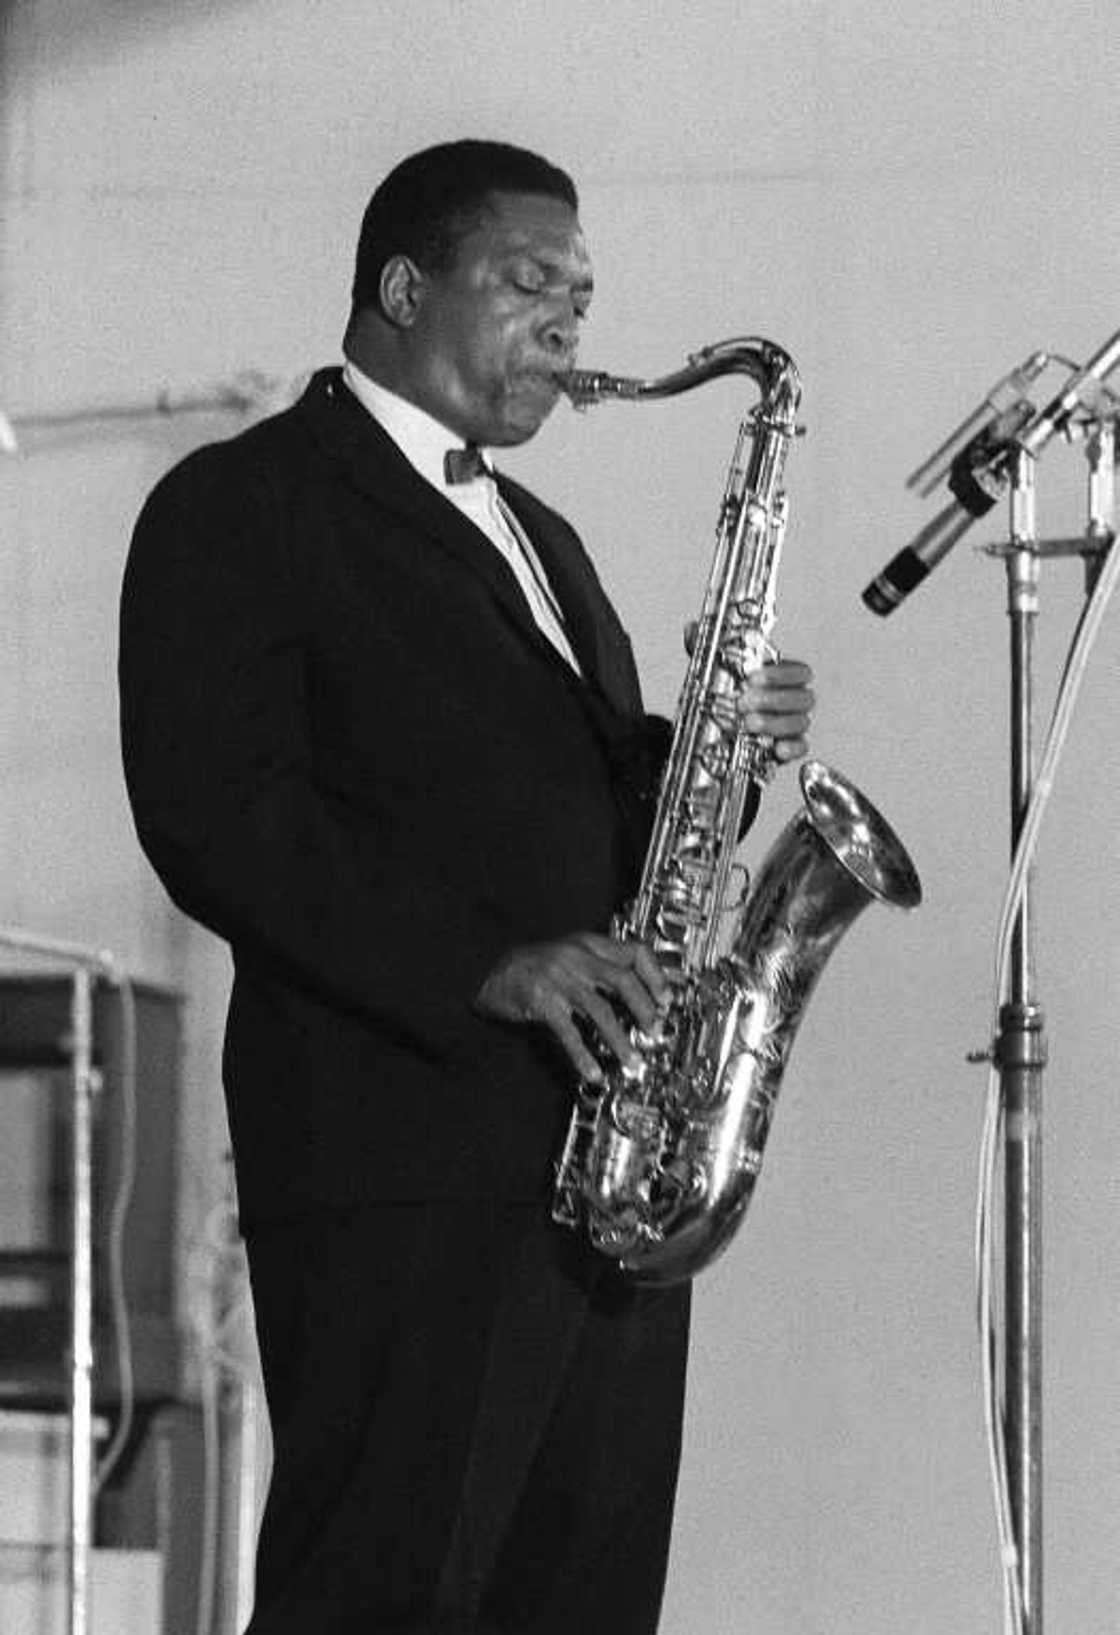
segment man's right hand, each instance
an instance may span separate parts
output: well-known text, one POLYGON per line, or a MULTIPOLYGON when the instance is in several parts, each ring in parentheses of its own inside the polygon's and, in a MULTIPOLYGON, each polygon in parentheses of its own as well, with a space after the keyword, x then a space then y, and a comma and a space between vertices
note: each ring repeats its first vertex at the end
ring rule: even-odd
POLYGON ((669 981, 646 946, 638 941, 623 942, 595 933, 581 933, 560 940, 515 948, 502 958, 484 982, 474 1006, 483 1015, 508 1022, 546 1025, 568 1056, 581 1081, 599 1082, 603 1074, 578 1024, 590 1025, 621 1064, 634 1054, 625 1021, 620 1020, 616 1005, 620 1005, 642 1032, 653 1033, 671 992, 669 981))

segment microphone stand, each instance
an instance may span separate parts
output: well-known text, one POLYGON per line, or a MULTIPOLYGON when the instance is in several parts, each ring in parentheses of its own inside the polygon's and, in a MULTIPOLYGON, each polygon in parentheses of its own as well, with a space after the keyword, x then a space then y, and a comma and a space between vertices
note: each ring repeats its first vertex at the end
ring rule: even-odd
MULTIPOLYGON (((1000 1120, 1003 1126, 1005 1191, 1003 1401, 988 1423, 1002 1425, 1002 1437, 992 1435, 993 1458, 999 1457, 997 1504, 1002 1547, 1014 1556, 1004 1561, 1005 1585, 1020 1635, 1042 1635, 1042 1092, 1047 1050, 1043 1012, 1034 987, 1029 857, 1018 859, 1034 792, 1032 668, 1041 558, 1077 555, 1085 559, 1087 612, 1099 574, 1115 540, 1116 447, 1119 398, 1103 384, 1120 362, 1120 330, 1083 366, 1077 367, 1040 412, 1022 393, 1052 361, 1050 353, 1036 352, 1001 381, 908 481, 927 495, 948 471, 952 502, 866 586, 862 599, 876 614, 887 615, 912 591, 969 527, 1007 491, 1010 507, 1009 543, 985 548, 1005 560, 1010 634, 1010 816, 1012 865, 1020 891, 1009 926, 1001 920, 1000 1005, 993 1042, 968 1059, 990 1061, 998 1078, 1000 1120), (1086 441, 1089 466, 1089 522, 1084 536, 1038 541, 1035 514, 1035 470, 1039 456, 1057 434, 1086 441)), ((996 1362, 994 1339, 990 1356, 993 1374, 996 1362)), ((993 1408, 994 1384, 985 1401, 993 1408)))
MULTIPOLYGON (((1047 1060, 1045 1021, 1034 977, 1031 876, 1028 870, 1011 936, 1007 994, 991 1054, 999 1073, 1004 1135, 1004 1416, 1007 1475, 1022 1598, 1023 1635, 1043 1635, 1042 1470, 1042 1143, 1043 1073, 1047 1060)), ((1014 857, 1033 790, 1033 638, 1038 609, 1041 558, 1079 556, 1084 559, 1088 597, 1113 539, 1115 421, 1095 421, 1088 435, 1090 525, 1085 536, 1038 541, 1035 512, 1035 455, 1019 448, 1009 462, 1009 543, 987 548, 1005 560, 1010 636, 1010 849, 1014 857)))
MULTIPOLYGON (((1033 966, 1031 880, 1028 872, 1012 933, 1007 1001, 1001 1006, 994 1054, 1000 1077, 1004 1135, 1005 1437, 1013 1529, 1018 1550, 1025 1635, 1042 1635, 1042 1109, 1043 1071, 1047 1057, 1044 1015, 1036 993, 1033 966)), ((1005 554, 1010 642, 1010 814, 1011 852, 1014 856, 1031 796, 1033 765, 1033 637, 1039 605, 1039 560, 1035 518, 1035 459, 1020 450, 1012 460, 1010 476, 1010 542, 1005 554)))

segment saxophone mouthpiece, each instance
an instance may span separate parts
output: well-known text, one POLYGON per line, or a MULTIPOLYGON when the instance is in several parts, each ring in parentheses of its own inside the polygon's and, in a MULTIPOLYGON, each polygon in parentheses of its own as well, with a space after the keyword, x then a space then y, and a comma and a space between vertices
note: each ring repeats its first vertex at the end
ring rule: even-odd
POLYGON ((602 385, 609 378, 602 372, 579 369, 571 369, 557 373, 555 379, 562 392, 570 399, 573 408, 581 412, 594 403, 600 400, 603 394, 602 385))
POLYGON ((557 374, 556 379, 562 390, 570 399, 574 408, 581 411, 594 404, 609 400, 630 400, 649 395, 656 395, 656 386, 651 389, 650 383, 636 378, 615 375, 602 370, 574 369, 557 374))

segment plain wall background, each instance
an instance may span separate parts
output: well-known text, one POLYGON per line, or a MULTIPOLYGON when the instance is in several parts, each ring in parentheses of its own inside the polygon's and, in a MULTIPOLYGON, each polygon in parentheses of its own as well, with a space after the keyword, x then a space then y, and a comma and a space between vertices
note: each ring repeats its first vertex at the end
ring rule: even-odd
MULTIPOLYGON (((470 133, 539 147, 577 176, 599 288, 583 359, 623 373, 661 374, 702 344, 741 332, 772 336, 804 373, 806 435, 789 462, 791 521, 779 593, 779 643, 815 663, 820 699, 813 750, 860 782, 908 841, 927 889, 919 915, 868 912, 832 961, 800 1035, 752 1214, 730 1253, 698 1286, 688 1426, 664 1633, 860 1635, 998 1629, 999 1599, 973 1327, 972 1219, 984 1073, 963 1059, 990 1036, 992 943, 1007 854, 1007 662, 1002 569, 970 548, 1002 534, 998 510, 888 623, 867 615, 857 594, 870 575, 934 513, 903 490, 905 476, 1004 372, 1037 347, 1084 359, 1117 328, 1119 55, 1110 0, 888 6, 714 0, 685 12, 640 3, 242 0, 25 0, 1 10, 0 406, 13 418, 227 382, 248 369, 285 381, 337 356, 359 214, 378 176, 412 147, 470 133)), ((183 984, 189 1019, 183 1184, 185 1253, 228 1188, 217 1060, 227 972, 224 951, 172 911, 134 844, 118 767, 114 670, 116 598, 129 529, 145 493, 176 456, 239 423, 219 414, 24 433, 20 455, 0 463, 0 754, 4 770, 0 921, 112 947, 137 973, 183 984)), ((1102 1635, 1120 1623, 1115 1544, 1120 1498, 1118 1098, 1117 627, 1113 616, 1097 649, 1038 857, 1038 985, 1051 1028, 1046 1117, 1046 1597, 1055 1628, 1102 1635)), ((535 445, 504 462, 578 523, 633 634, 651 706, 671 710, 682 670, 681 624, 697 610, 735 425, 750 395, 724 382, 663 405, 557 414, 535 445)), ((1045 566, 1036 676, 1043 718, 1082 592, 1076 566, 1045 566)), ((1082 454, 1055 444, 1039 467, 1040 525, 1053 534, 1084 526, 1082 454)), ((785 774, 768 793, 753 855, 793 810, 795 781, 785 774)))

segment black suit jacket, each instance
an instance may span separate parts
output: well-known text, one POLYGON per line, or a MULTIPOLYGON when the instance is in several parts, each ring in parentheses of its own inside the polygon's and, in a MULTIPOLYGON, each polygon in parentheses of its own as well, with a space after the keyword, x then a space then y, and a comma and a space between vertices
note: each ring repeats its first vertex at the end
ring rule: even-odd
POLYGON ((236 964, 223 1067, 244 1222, 389 1198, 544 1196, 571 1100, 571 1076, 545 1031, 485 1020, 471 1004, 496 959, 510 946, 606 925, 634 885, 663 735, 643 711, 630 645, 573 530, 522 488, 503 479, 502 490, 536 547, 557 595, 584 678, 577 678, 537 629, 511 572, 487 540, 421 478, 330 369, 316 376, 298 405, 227 442, 197 451, 161 481, 139 518, 123 588, 120 671, 125 768, 139 837, 174 900, 230 942, 236 964))

